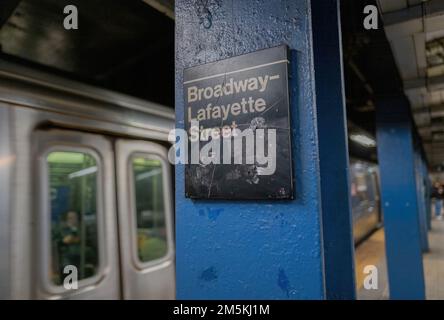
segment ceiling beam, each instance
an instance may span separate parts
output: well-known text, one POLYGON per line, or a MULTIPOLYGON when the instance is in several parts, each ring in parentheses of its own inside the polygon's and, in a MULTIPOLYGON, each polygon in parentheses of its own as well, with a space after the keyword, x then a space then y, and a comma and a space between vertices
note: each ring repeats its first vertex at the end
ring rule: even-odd
POLYGON ((418 108, 412 110, 414 115, 421 115, 425 113, 430 114, 431 118, 439 118, 444 117, 444 104, 439 104, 441 105, 435 105, 418 108))
POLYGON ((174 20, 175 19, 174 8, 174 0, 142 0, 146 3, 169 17, 174 20))
POLYGON ((404 80, 404 89, 407 90, 412 90, 425 89, 429 92, 433 91, 444 90, 444 75, 438 75, 440 76, 436 76, 425 78, 427 77, 421 77, 413 79, 408 80, 404 80))
POLYGON ((441 0, 431 0, 425 3, 409 7, 399 10, 386 13, 383 14, 383 18, 385 26, 393 25, 410 21, 417 19, 421 19, 424 15, 427 17, 438 15, 444 15, 444 2, 441 0))
POLYGON ((431 0, 422 4, 409 7, 399 10, 382 14, 382 18, 388 37, 391 38, 391 35, 404 36, 412 35, 416 33, 425 32, 424 27, 426 27, 427 32, 442 30, 443 26, 443 23, 439 17, 444 15, 444 1, 440 0, 431 0), (424 25, 423 17, 425 17, 425 26, 424 25))
POLYGON ((4 25, 16 8, 20 2, 22 0, 1 0, 0 5, 0 28, 4 25))

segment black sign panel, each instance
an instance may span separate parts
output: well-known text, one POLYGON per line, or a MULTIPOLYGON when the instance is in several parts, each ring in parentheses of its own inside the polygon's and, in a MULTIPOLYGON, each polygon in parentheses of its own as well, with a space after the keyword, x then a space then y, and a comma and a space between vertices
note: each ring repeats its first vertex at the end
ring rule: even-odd
POLYGON ((185 127, 188 137, 188 162, 185 167, 185 186, 187 197, 209 199, 288 199, 293 197, 292 165, 291 152, 288 83, 288 50, 286 46, 280 46, 190 68, 184 70, 185 127))

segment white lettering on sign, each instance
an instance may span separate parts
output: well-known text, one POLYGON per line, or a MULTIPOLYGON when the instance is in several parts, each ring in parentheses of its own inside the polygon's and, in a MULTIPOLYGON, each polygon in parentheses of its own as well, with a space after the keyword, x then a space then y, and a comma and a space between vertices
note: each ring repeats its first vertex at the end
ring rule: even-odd
POLYGON ((231 126, 226 125, 222 128, 202 128, 196 120, 191 121, 190 135, 189 138, 185 130, 177 128, 169 132, 168 140, 173 143, 168 153, 169 161, 173 164, 201 164, 205 165, 212 164, 257 164, 257 176, 263 176, 275 174, 276 168, 276 147, 277 143, 276 138, 276 129, 256 129, 255 132, 249 128, 242 131, 236 127, 235 121, 231 126), (200 149, 199 141, 210 141, 200 149), (190 152, 191 158, 191 162, 188 161, 190 152), (189 148, 189 142, 191 142, 191 148, 189 148), (245 148, 245 158, 243 151, 245 148))
POLYGON ((207 104, 206 108, 202 108, 198 109, 195 116, 193 116, 191 107, 188 107, 188 119, 190 123, 193 120, 201 121, 213 119, 220 119, 227 120, 230 115, 237 116, 241 113, 245 114, 249 113, 262 112, 266 109, 266 101, 262 98, 254 99, 250 96, 248 99, 242 98, 241 102, 230 103, 226 105, 217 105, 213 106, 212 103, 207 104))
MULTIPOLYGON (((210 87, 200 88, 196 86, 189 87, 187 91, 187 101, 188 103, 237 94, 241 93, 257 91, 262 93, 266 91, 269 81, 280 79, 280 75, 266 75, 264 76, 253 77, 237 81, 232 78, 225 84, 220 84, 210 87)), ((194 115, 191 106, 188 107, 188 121, 196 120, 199 121, 215 119, 220 119, 227 120, 230 115, 237 116, 242 113, 245 114, 265 111, 267 106, 266 101, 262 98, 254 99, 251 97, 247 98, 243 98, 238 102, 231 103, 224 105, 215 105, 208 103, 205 107, 197 109, 194 115)))
POLYGON ((266 90, 267 86, 269 80, 279 79, 279 75, 275 75, 271 77, 268 74, 264 77, 260 76, 237 81, 232 78, 226 83, 224 85, 220 84, 216 85, 213 87, 199 88, 196 86, 192 86, 188 88, 188 102, 200 101, 203 99, 208 99, 217 98, 234 94, 250 91, 256 91, 263 92, 266 90))

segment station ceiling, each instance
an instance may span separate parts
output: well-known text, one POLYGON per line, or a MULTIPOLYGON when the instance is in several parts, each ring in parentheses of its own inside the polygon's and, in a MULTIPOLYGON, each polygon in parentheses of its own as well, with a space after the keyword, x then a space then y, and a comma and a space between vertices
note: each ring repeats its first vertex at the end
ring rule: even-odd
POLYGON ((170 17, 172 13, 168 9, 172 1, 161 2, 152 0, 57 0, 0 0, 0 51, 4 59, 19 60, 23 63, 28 63, 54 71, 71 78, 167 105, 173 108, 174 92, 174 22, 170 17), (65 30, 63 26, 64 15, 63 9, 68 4, 77 6, 79 15, 79 30, 65 30))
POLYGON ((440 170, 444 169, 444 0, 438 0, 379 0, 378 2, 384 24, 385 32, 390 43, 397 66, 402 79, 404 91, 410 102, 413 114, 430 166, 435 169, 440 170))
MULTIPOLYGON (((403 85, 391 48, 390 44, 382 27, 375 30, 366 30, 363 26, 364 15, 363 8, 367 5, 377 5, 376 0, 341 0, 341 15, 345 88, 349 136, 350 137, 354 134, 364 135, 376 142, 375 113, 375 108, 378 97, 388 95, 403 95, 403 85)), ((373 161, 377 161, 376 146, 364 146, 350 139, 349 146, 351 156, 373 161)))
MULTIPOLYGON (((0 0, 0 58, 11 60, 48 70, 70 78, 166 105, 174 108, 174 39, 173 0, 0 0), (63 7, 69 4, 77 5, 79 12, 79 30, 64 30, 63 25, 63 7)), ((431 0, 424 3, 419 0, 341 0, 344 66, 347 112, 350 133, 364 134, 375 140, 375 100, 378 95, 405 93, 411 103, 415 120, 431 165, 436 166, 444 162, 444 40, 444 0, 431 0), (385 29, 363 30, 363 7, 369 4, 379 5, 385 29)), ((349 145, 353 155, 376 161, 376 148, 357 144, 351 141, 349 145)))

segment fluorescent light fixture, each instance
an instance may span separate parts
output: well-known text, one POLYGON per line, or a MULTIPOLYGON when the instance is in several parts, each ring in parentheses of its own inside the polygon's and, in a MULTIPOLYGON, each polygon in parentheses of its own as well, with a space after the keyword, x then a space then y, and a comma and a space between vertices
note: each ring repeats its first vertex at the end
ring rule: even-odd
POLYGON ((93 167, 86 168, 70 174, 68 176, 69 179, 71 179, 87 175, 97 172, 97 166, 93 166, 93 167))
POLYGON ((155 169, 144 173, 142 173, 136 176, 136 181, 139 181, 145 179, 151 178, 153 176, 161 174, 162 170, 160 169, 155 169))
POLYGON ((350 137, 351 140, 365 147, 375 147, 376 145, 376 141, 370 137, 367 136, 363 134, 351 134, 350 137))

